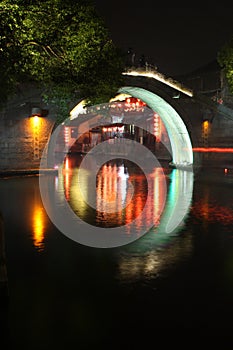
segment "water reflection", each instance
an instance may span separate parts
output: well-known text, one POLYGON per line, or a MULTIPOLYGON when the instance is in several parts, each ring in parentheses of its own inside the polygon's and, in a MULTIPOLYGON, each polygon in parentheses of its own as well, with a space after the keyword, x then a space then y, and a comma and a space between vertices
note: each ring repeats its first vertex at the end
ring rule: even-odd
POLYGON ((210 188, 206 188, 203 193, 203 197, 198 200, 195 206, 192 207, 192 213, 196 220, 202 222, 206 228, 210 223, 218 223, 224 226, 228 227, 232 234, 233 220, 233 206, 229 207, 230 206, 223 203, 218 203, 219 197, 214 200, 211 198, 210 192, 210 188))
POLYGON ((169 233, 173 233, 180 230, 184 226, 186 217, 189 213, 191 206, 193 194, 193 189, 194 179, 192 171, 188 171, 177 169, 173 169, 170 175, 170 183, 166 205, 161 222, 159 228, 159 232, 169 233))
POLYGON ((91 171, 82 169, 81 171, 86 173, 79 177, 79 168, 75 165, 72 169, 72 160, 68 161, 66 159, 57 179, 56 180, 56 187, 62 196, 61 190, 63 189, 66 199, 75 213, 83 220, 94 225, 104 227, 112 227, 126 225, 130 223, 137 218, 135 229, 138 230, 146 223, 148 225, 152 222, 154 226, 158 226, 167 196, 167 188, 166 184, 169 180, 164 173, 164 169, 156 167, 149 175, 148 180, 140 168, 136 165, 128 161, 119 159, 107 162, 100 169, 96 178, 96 190, 95 201, 92 208, 89 204, 92 200, 90 198, 92 194, 89 193, 91 187, 90 185, 93 175, 91 171), (144 209, 144 213, 141 217, 141 215, 144 209), (70 163, 70 167, 66 166, 70 163))
POLYGON ((40 206, 35 206, 33 210, 33 215, 32 219, 33 223, 33 239, 34 245, 39 251, 44 249, 44 245, 45 225, 45 214, 43 208, 40 206))
POLYGON ((163 270, 169 267, 177 265, 177 263, 191 254, 193 249, 192 236, 185 226, 191 208, 193 192, 193 173, 188 171, 173 169, 169 175, 170 181, 168 188, 167 198, 165 207, 160 219, 160 226, 154 227, 145 235, 131 245, 126 247, 120 255, 119 266, 119 279, 123 282, 130 282, 145 278, 150 279, 156 277, 161 274, 163 270), (186 231, 180 240, 179 236, 184 228, 186 231))
POLYGON ((192 199, 193 187, 193 175, 192 171, 164 168, 156 166, 145 176, 144 172, 135 164, 125 159, 116 159, 108 161, 101 166, 95 176, 92 170, 94 159, 89 160, 91 163, 86 167, 79 167, 80 161, 74 156, 67 156, 59 171, 59 175, 55 179, 55 192, 59 199, 58 206, 68 204, 77 218, 95 227, 108 228, 122 228, 123 236, 132 238, 126 242, 131 242, 134 234, 134 240, 141 237, 142 228, 147 227, 149 228, 142 233, 148 232, 152 227, 157 232, 153 236, 153 241, 150 242, 154 247, 159 246, 162 241, 166 241, 175 234, 180 231, 185 223, 185 218, 189 212, 192 199), (93 180, 95 193, 93 194, 93 180))
POLYGON ((172 266, 177 266, 178 263, 190 256, 193 250, 193 243, 191 234, 186 233, 186 235, 182 236, 182 240, 173 237, 172 243, 170 238, 170 242, 167 241, 163 246, 164 249, 159 249, 153 244, 155 232, 150 232, 139 241, 136 242, 130 247, 120 254, 118 269, 118 278, 123 283, 128 283, 140 280, 144 280, 144 281, 153 279, 161 275, 166 268, 172 269, 172 266), (146 240, 146 242, 142 241, 146 240))
POLYGON ((216 225, 221 225, 221 228, 232 234, 233 220, 233 203, 232 198, 233 178, 231 173, 223 174, 222 168, 215 169, 203 169, 201 173, 196 176, 194 196, 193 204, 191 210, 191 214, 194 220, 195 224, 201 224, 207 233, 210 227, 212 230, 212 224, 216 225))
POLYGON ((46 230, 47 228, 47 215, 43 206, 42 203, 38 187, 36 183, 36 186, 34 186, 34 196, 32 204, 31 202, 32 208, 31 217, 32 231, 32 235, 33 243, 35 247, 38 251, 43 251, 45 246, 45 242, 44 242, 46 230))
POLYGON ((118 212, 119 208, 125 208, 129 204, 132 199, 133 193, 133 188, 130 184, 128 180, 129 176, 128 170, 124 163, 119 165, 115 164, 104 164, 101 170, 103 170, 98 175, 96 188, 97 186, 96 207, 98 212, 104 212, 113 213, 118 212))
MULTIPOLYGON (((63 237, 45 217, 42 208, 38 185, 38 178, 0 179, 0 207, 5 219, 7 256, 10 280, 10 311, 7 320, 13 345, 26 344, 31 348, 50 342, 52 325, 53 334, 57 336, 57 329, 65 331, 62 347, 69 338, 73 346, 81 339, 85 342, 91 329, 96 339, 102 329, 110 330, 109 339, 116 335, 116 323, 132 335, 136 324, 139 330, 142 324, 146 327, 145 337, 148 333, 148 324, 152 325, 152 332, 162 324, 163 329, 172 329, 178 325, 178 333, 187 326, 196 330, 198 325, 202 329, 225 329, 228 333, 232 312, 232 270, 233 242, 228 230, 232 232, 233 203, 232 198, 232 183, 221 174, 221 178, 217 179, 212 169, 208 171, 207 181, 203 180, 203 172, 195 183, 191 209, 183 207, 184 219, 173 232, 162 231, 162 220, 174 210, 181 197, 187 193, 186 202, 191 198, 192 176, 171 169, 165 172, 168 181, 166 206, 160 219, 160 225, 133 243, 115 250, 91 249, 82 246, 63 237), (46 248, 42 254, 35 254, 35 247, 32 242, 42 249, 46 248), (25 324, 29 325, 29 331, 25 333, 25 324), (127 322, 122 325, 122 320, 127 318, 127 322)), ((72 186, 77 189, 75 177, 79 166, 74 166, 72 170, 63 169, 58 178, 50 176, 52 187, 56 189, 58 194, 66 188, 67 201, 78 195, 73 194, 72 186)), ((156 205, 164 196, 159 187, 160 177, 152 174, 151 189, 151 202, 154 208, 154 218, 158 217, 156 205)), ((121 201, 127 203, 126 181, 117 184, 114 179, 110 188, 118 187, 121 201)), ((111 169, 110 165, 108 176, 99 177, 99 190, 110 180, 111 169)), ((127 182, 130 177, 134 180, 143 183, 143 178, 128 169, 127 182)), ((88 178, 84 184, 88 193, 88 178)), ((119 165, 120 173, 114 172, 121 176, 123 170, 119 165)), ((83 211, 88 210, 88 206, 84 203, 83 211)), ((102 199, 109 196, 103 192, 102 199)), ((76 197, 79 204, 83 201, 76 197)), ((98 220, 95 214, 93 221, 98 220)), ((102 337, 106 341, 106 333, 102 337)), ((60 337, 56 345, 60 345, 60 337)), ((133 208, 128 214, 133 214, 133 208)))

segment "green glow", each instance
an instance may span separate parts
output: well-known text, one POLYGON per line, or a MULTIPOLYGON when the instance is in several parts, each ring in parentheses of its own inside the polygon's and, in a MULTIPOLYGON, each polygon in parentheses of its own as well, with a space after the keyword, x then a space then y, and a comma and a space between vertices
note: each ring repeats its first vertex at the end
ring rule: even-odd
POLYGON ((160 219, 160 223, 158 227, 154 227, 145 235, 131 245, 127 247, 128 251, 135 251, 142 253, 167 246, 177 234, 179 234, 183 227, 188 216, 192 200, 193 190, 193 172, 179 169, 173 169, 170 175, 171 181, 168 190, 166 204, 160 219))
POLYGON ((161 218, 161 222, 158 228, 158 232, 165 233, 176 232, 177 228, 179 230, 183 223, 186 216, 189 211, 189 209, 191 202, 193 190, 193 172, 174 168, 170 176, 171 180, 166 203, 165 209, 161 218))
POLYGON ((158 113, 162 120, 167 130, 171 145, 173 162, 174 166, 189 166, 193 164, 193 154, 191 141, 186 127, 183 121, 179 115, 172 106, 159 96, 151 92, 141 88, 137 87, 123 87, 119 89, 119 92, 129 94, 142 100, 154 111, 158 113))

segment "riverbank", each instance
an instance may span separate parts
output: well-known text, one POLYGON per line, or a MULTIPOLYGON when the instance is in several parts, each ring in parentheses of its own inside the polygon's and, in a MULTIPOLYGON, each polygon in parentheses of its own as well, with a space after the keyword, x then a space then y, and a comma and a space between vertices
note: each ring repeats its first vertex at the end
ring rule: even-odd
POLYGON ((11 170, 0 170, 0 177, 20 176, 31 175, 48 174, 58 174, 58 170, 56 169, 13 169, 11 170))

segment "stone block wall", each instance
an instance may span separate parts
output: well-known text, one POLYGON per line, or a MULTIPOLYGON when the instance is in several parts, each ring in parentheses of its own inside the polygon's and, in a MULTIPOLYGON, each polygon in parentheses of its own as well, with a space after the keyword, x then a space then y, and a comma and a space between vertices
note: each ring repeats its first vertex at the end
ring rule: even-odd
POLYGON ((49 139, 52 129, 54 125, 54 121, 48 118, 30 117, 28 117, 18 120, 0 120, 0 170, 29 169, 39 168, 40 163, 40 159, 43 151, 49 139))

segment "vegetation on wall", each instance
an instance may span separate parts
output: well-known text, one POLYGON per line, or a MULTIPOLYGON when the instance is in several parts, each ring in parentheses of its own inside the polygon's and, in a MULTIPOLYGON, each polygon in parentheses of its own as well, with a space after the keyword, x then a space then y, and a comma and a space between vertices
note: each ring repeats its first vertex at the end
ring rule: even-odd
POLYGON ((43 88, 45 101, 53 104, 57 107, 58 121, 66 117, 72 103, 84 97, 89 105, 108 101, 115 94, 122 83, 123 56, 119 49, 114 45, 109 32, 102 19, 98 15, 92 2, 87 0, 6 0, 0 2, 0 21, 1 25, 0 40, 0 104, 3 105, 11 94, 17 91, 17 86, 24 81, 32 81, 37 83, 43 88))
POLYGON ((219 50, 217 58, 218 62, 223 69, 224 67, 225 74, 229 88, 231 93, 233 93, 233 38, 230 40, 219 50))

